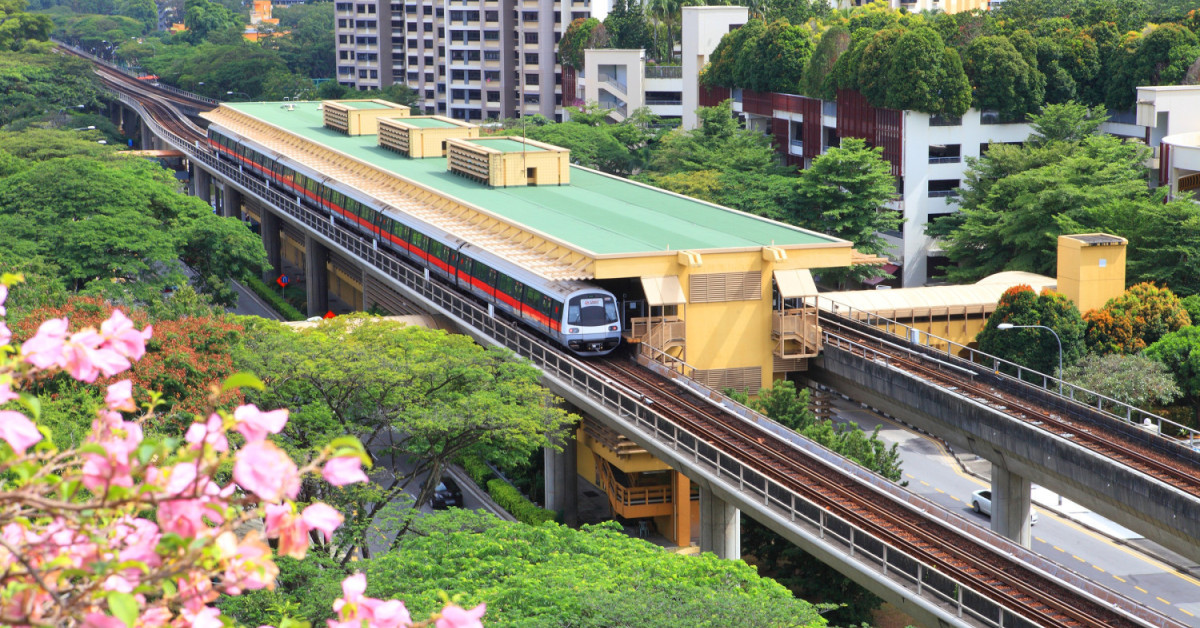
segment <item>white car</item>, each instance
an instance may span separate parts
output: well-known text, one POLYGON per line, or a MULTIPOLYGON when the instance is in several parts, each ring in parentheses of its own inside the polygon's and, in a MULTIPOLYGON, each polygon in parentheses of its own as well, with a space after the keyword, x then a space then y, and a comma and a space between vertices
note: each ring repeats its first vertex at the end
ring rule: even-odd
MULTIPOLYGON (((987 489, 983 489, 972 492, 971 505, 974 512, 986 515, 990 517, 991 513, 991 491, 987 489)), ((1035 509, 1030 509, 1031 515, 1030 524, 1032 525, 1037 523, 1039 517, 1035 509)))

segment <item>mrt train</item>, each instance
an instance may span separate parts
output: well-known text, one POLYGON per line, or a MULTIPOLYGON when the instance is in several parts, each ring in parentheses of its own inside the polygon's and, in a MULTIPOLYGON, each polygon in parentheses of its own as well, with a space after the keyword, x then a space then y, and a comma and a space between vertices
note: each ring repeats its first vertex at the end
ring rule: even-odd
POLYGON ((208 143, 221 159, 240 166, 242 171, 265 181, 272 187, 285 188, 305 205, 374 240, 377 244, 410 260, 440 278, 509 314, 580 356, 607 355, 619 345, 622 327, 616 299, 610 292, 583 282, 573 281, 549 281, 453 235, 407 216, 375 209, 368 198, 351 187, 331 179, 287 158, 251 148, 227 132, 209 128, 208 143))

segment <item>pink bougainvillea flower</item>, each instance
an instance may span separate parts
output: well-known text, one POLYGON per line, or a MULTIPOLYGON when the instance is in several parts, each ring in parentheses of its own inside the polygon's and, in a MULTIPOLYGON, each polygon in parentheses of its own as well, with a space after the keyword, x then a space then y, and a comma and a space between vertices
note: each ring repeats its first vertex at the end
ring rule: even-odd
POLYGON ((466 610, 454 605, 449 605, 443 609, 441 616, 436 622, 436 628, 483 628, 483 624, 480 620, 486 611, 486 605, 482 603, 472 610, 466 610))
POLYGON ((126 628, 126 624, 122 620, 99 613, 90 613, 84 619, 82 628, 126 628))
POLYGON ((68 323, 67 319, 56 318, 47 320, 42 323, 34 337, 23 343, 21 350, 21 356, 24 361, 39 369, 46 369, 63 364, 63 350, 68 330, 68 323))
POLYGON ((4 306, 4 304, 8 295, 8 286, 0 284, 0 316, 6 316, 6 309, 4 306))
POLYGON ((270 547, 260 539, 258 532, 252 531, 239 541, 234 532, 226 531, 216 537, 215 544, 225 565, 225 569, 221 584, 222 591, 230 595, 240 595, 243 591, 267 588, 273 588, 279 570, 271 559, 272 553, 270 547))
POLYGON ((110 385, 106 389, 106 394, 105 403, 110 409, 128 412, 132 412, 137 409, 132 397, 132 380, 124 380, 110 385))
POLYGON ((43 437, 37 429, 36 425, 21 413, 14 411, 0 411, 0 439, 6 441, 18 455, 22 455, 31 446, 41 441, 43 437))
POLYGON ((345 456, 331 459, 323 466, 322 475, 325 480, 336 487, 358 482, 367 482, 368 478, 361 468, 361 459, 356 456, 345 456))
POLYGON ((185 435, 185 440, 197 449, 201 448, 203 443, 207 443, 217 452, 225 452, 229 449, 227 440, 222 427, 222 419, 216 414, 211 414, 205 423, 195 422, 190 426, 185 435))
POLYGON ((308 546, 308 530, 302 518, 296 514, 292 504, 266 505, 266 528, 267 538, 278 538, 277 554, 302 560, 306 554, 308 546))
POLYGON ((198 612, 193 612, 185 608, 182 613, 182 617, 191 628, 224 628, 224 624, 220 619, 220 610, 210 607, 204 607, 198 612))
POLYGON ((19 398, 17 394, 12 392, 10 383, 0 382, 0 404, 6 403, 9 401, 15 400, 19 398))
POLYGON ((331 540, 332 534, 342 523, 344 518, 337 510, 323 503, 315 503, 305 508, 301 515, 305 526, 308 530, 317 530, 323 533, 326 541, 331 540))
POLYGON ((366 574, 353 574, 345 578, 342 583, 343 597, 333 602, 333 610, 339 613, 341 618, 345 619, 347 614, 352 617, 357 613, 354 609, 363 598, 366 586, 366 574), (342 613, 343 609, 348 609, 348 613, 342 613))
POLYGON ((268 433, 275 434, 281 431, 287 422, 288 418, 288 409, 282 409, 266 412, 261 411, 253 404, 239 406, 234 412, 234 417, 237 422, 236 429, 243 434, 248 442, 259 441, 264 439, 268 433))
POLYGON ((410 626, 412 622, 410 614, 403 603, 397 600, 384 601, 367 599, 363 601, 365 605, 369 605, 372 618, 372 624, 380 628, 401 628, 410 626))
POLYGON ((282 498, 294 499, 298 493, 300 486, 299 472, 295 464, 287 454, 269 441, 250 442, 237 452, 233 473, 234 480, 244 489, 255 494, 267 503, 278 503, 282 498))
POLYGON ((152 335, 152 327, 148 326, 142 331, 137 331, 132 322, 120 310, 114 310, 109 319, 102 323, 100 333, 104 340, 106 347, 131 360, 138 360, 145 354, 145 343, 152 335))
POLYGON ((11 339, 11 332, 8 328, 4 322, 0 322, 0 346, 7 345, 11 339))

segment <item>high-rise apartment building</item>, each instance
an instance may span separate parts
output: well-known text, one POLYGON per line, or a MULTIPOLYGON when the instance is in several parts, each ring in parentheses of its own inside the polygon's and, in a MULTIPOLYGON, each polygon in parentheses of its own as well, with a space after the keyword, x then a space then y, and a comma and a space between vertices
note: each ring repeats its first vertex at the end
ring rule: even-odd
POLYGON ((563 103, 561 66, 557 62, 556 45, 572 20, 591 16, 596 3, 607 5, 607 0, 356 0, 352 2, 336 1, 337 82, 363 90, 404 83, 418 92, 420 110, 464 120, 480 120, 538 114, 560 121, 563 103))

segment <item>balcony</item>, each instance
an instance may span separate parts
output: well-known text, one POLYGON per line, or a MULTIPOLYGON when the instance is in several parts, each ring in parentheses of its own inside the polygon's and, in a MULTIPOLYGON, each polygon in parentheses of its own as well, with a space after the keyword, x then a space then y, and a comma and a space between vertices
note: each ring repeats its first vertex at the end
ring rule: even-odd
POLYGON ((596 456, 596 467, 600 486, 607 495, 614 514, 626 518, 646 518, 660 516, 670 516, 673 512, 673 489, 672 485, 626 486, 617 481, 608 462, 596 456))
POLYGON ((946 156, 942 157, 928 157, 928 163, 933 164, 940 164, 961 163, 961 156, 946 156))
POLYGON ((820 329, 818 323, 818 312, 816 307, 805 307, 773 312, 772 338, 777 342, 773 352, 775 356, 785 359, 793 359, 814 357, 819 354, 821 347, 820 329))
POLYGON ((682 66, 645 66, 645 79, 682 79, 682 66))
POLYGON ((642 343, 664 352, 671 347, 680 347, 684 346, 686 327, 684 321, 676 317, 639 317, 631 319, 632 329, 630 338, 634 341, 642 343))

